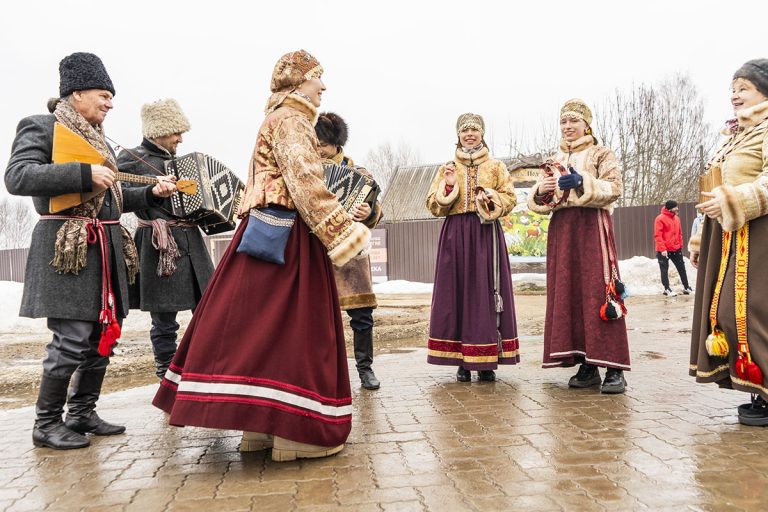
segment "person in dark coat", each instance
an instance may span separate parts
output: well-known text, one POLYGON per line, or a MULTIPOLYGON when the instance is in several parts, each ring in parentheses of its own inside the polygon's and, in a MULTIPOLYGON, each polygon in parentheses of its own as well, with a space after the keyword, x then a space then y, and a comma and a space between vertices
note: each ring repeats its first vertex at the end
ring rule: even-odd
MULTIPOLYGON (((333 267, 338 290, 340 307, 350 316, 350 326, 353 332, 353 344, 357 370, 363 389, 374 390, 379 389, 380 383, 372 370, 373 356, 373 309, 377 307, 376 297, 373 292, 369 255, 364 255, 354 259, 342 267, 333 267)), ((321 157, 333 163, 350 167, 355 167, 351 158, 345 155, 343 148, 348 138, 348 126, 341 116, 330 112, 319 114, 315 129, 318 139, 318 151, 321 157)), ((381 205, 377 200, 374 204, 361 203, 352 214, 354 220, 361 222, 372 230, 382 217, 381 205)), ((366 169, 357 167, 360 172, 372 177, 366 169)))
MULTIPOLYGON (((198 227, 194 224, 175 217, 172 213, 171 199, 166 198, 160 207, 137 212, 139 225, 134 238, 139 255, 140 269, 136 283, 131 288, 131 307, 150 312, 152 323, 150 334, 156 368, 156 375, 162 379, 170 364, 176 351, 177 332, 179 328, 176 318, 178 311, 194 310, 213 273, 213 265, 198 227)), ((189 121, 175 100, 167 99, 144 105, 141 111, 143 140, 138 147, 121 151, 118 157, 118 165, 122 171, 146 176, 165 176, 165 163, 176 155, 177 147, 190 127, 189 121)))
POLYGON ((90 441, 84 434, 109 435, 124 433, 125 427, 103 421, 95 411, 112 348, 119 337, 119 325, 128 312, 128 286, 137 269, 137 255, 129 234, 119 224, 120 213, 161 204, 156 198, 170 196, 176 188, 171 181, 162 181, 155 185, 123 190, 115 179, 115 156, 105 139, 102 123, 111 107, 115 89, 100 58, 90 53, 73 53, 59 63, 60 79, 59 97, 48 102, 51 115, 34 115, 20 120, 5 175, 5 184, 10 194, 30 196, 41 219, 34 228, 27 262, 20 316, 34 318, 46 317, 53 336, 48 346, 36 407, 36 417, 32 437, 35 446, 68 449, 88 446, 90 441), (104 165, 78 163, 52 163, 56 122, 83 137, 104 159, 104 165), (51 215, 49 202, 52 197, 70 193, 82 194, 82 203, 51 215), (65 403, 68 409, 65 421, 61 421, 65 403))

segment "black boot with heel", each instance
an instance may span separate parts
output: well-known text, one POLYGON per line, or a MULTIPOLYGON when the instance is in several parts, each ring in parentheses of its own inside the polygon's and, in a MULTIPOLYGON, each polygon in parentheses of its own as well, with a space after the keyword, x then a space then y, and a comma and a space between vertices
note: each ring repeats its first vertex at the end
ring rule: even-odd
POLYGON ((32 434, 34 447, 45 447, 62 450, 83 448, 90 445, 89 438, 68 428, 62 420, 63 409, 66 402, 67 394, 70 378, 59 378, 43 375, 40 385, 39 393, 36 405, 36 418, 32 434))
POLYGON ((106 368, 96 370, 76 371, 72 379, 72 392, 68 401, 68 410, 65 424, 71 430, 81 434, 90 433, 101 436, 121 434, 125 432, 125 427, 107 422, 101 419, 95 411, 96 403, 99 398, 104 377, 106 372, 106 368))

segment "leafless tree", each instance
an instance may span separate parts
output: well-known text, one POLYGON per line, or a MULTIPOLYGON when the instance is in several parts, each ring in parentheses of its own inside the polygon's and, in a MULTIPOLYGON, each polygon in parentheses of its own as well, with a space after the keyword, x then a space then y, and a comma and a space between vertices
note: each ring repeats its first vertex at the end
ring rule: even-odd
POLYGON ((544 156, 548 156, 553 154, 557 150, 560 138, 559 131, 556 121, 552 121, 541 119, 537 128, 529 126, 522 127, 518 126, 514 128, 510 125, 509 128, 509 141, 507 145, 509 158, 518 158, 536 154, 544 156))
POLYGON ((17 198, 5 197, 0 200, 0 248, 16 248, 29 247, 31 236, 36 220, 36 215, 28 200, 17 198))
POLYGON ((595 113, 596 135, 604 140, 605 145, 614 150, 623 167, 624 189, 620 202, 624 206, 659 204, 674 198, 677 202, 696 201, 698 193, 698 177, 701 171, 702 155, 710 153, 715 144, 717 135, 704 120, 704 105, 697 89, 688 76, 676 75, 657 84, 636 86, 629 92, 617 90, 595 113))
POLYGON ((364 165, 373 175, 375 180, 379 185, 383 194, 385 192, 397 168, 403 166, 414 165, 418 163, 420 157, 418 151, 404 142, 400 142, 395 149, 389 141, 380 145, 375 149, 368 152, 364 165))

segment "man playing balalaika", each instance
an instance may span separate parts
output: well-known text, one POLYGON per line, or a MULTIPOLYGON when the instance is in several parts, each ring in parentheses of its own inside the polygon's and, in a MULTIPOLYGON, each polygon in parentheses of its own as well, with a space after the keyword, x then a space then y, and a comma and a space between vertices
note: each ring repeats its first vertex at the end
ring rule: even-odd
POLYGON ((138 210, 161 205, 160 198, 168 197, 177 189, 171 180, 160 178, 155 185, 122 189, 119 183, 115 156, 106 141, 102 124, 112 105, 115 88, 101 60, 92 53, 74 53, 61 60, 59 96, 49 102, 50 115, 34 115, 20 120, 5 175, 5 185, 12 195, 31 196, 40 220, 33 233, 26 269, 20 316, 46 319, 53 338, 46 349, 32 435, 34 446, 61 449, 83 448, 91 444, 86 434, 111 435, 124 433, 126 427, 103 421, 95 411, 112 349, 120 335, 120 324, 128 312, 128 283, 132 281, 138 266, 136 251, 129 234, 120 226, 121 212, 138 210), (53 200, 63 194, 86 200, 51 214, 53 200), (61 421, 65 405, 67 409, 66 421, 61 421))

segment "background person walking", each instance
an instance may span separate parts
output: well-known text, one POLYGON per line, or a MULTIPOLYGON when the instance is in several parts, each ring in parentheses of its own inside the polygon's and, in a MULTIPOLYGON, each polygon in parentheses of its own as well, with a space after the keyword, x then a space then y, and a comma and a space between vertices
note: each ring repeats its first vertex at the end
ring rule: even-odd
POLYGON ((679 274, 684 288, 683 293, 687 295, 693 292, 688 282, 682 250, 683 243, 681 223, 678 214, 679 208, 677 202, 669 199, 662 208, 660 213, 654 221, 654 236, 657 260, 659 264, 662 284, 664 288, 663 294, 667 296, 677 296, 676 292, 671 289, 668 276, 669 260, 673 262, 679 274))

